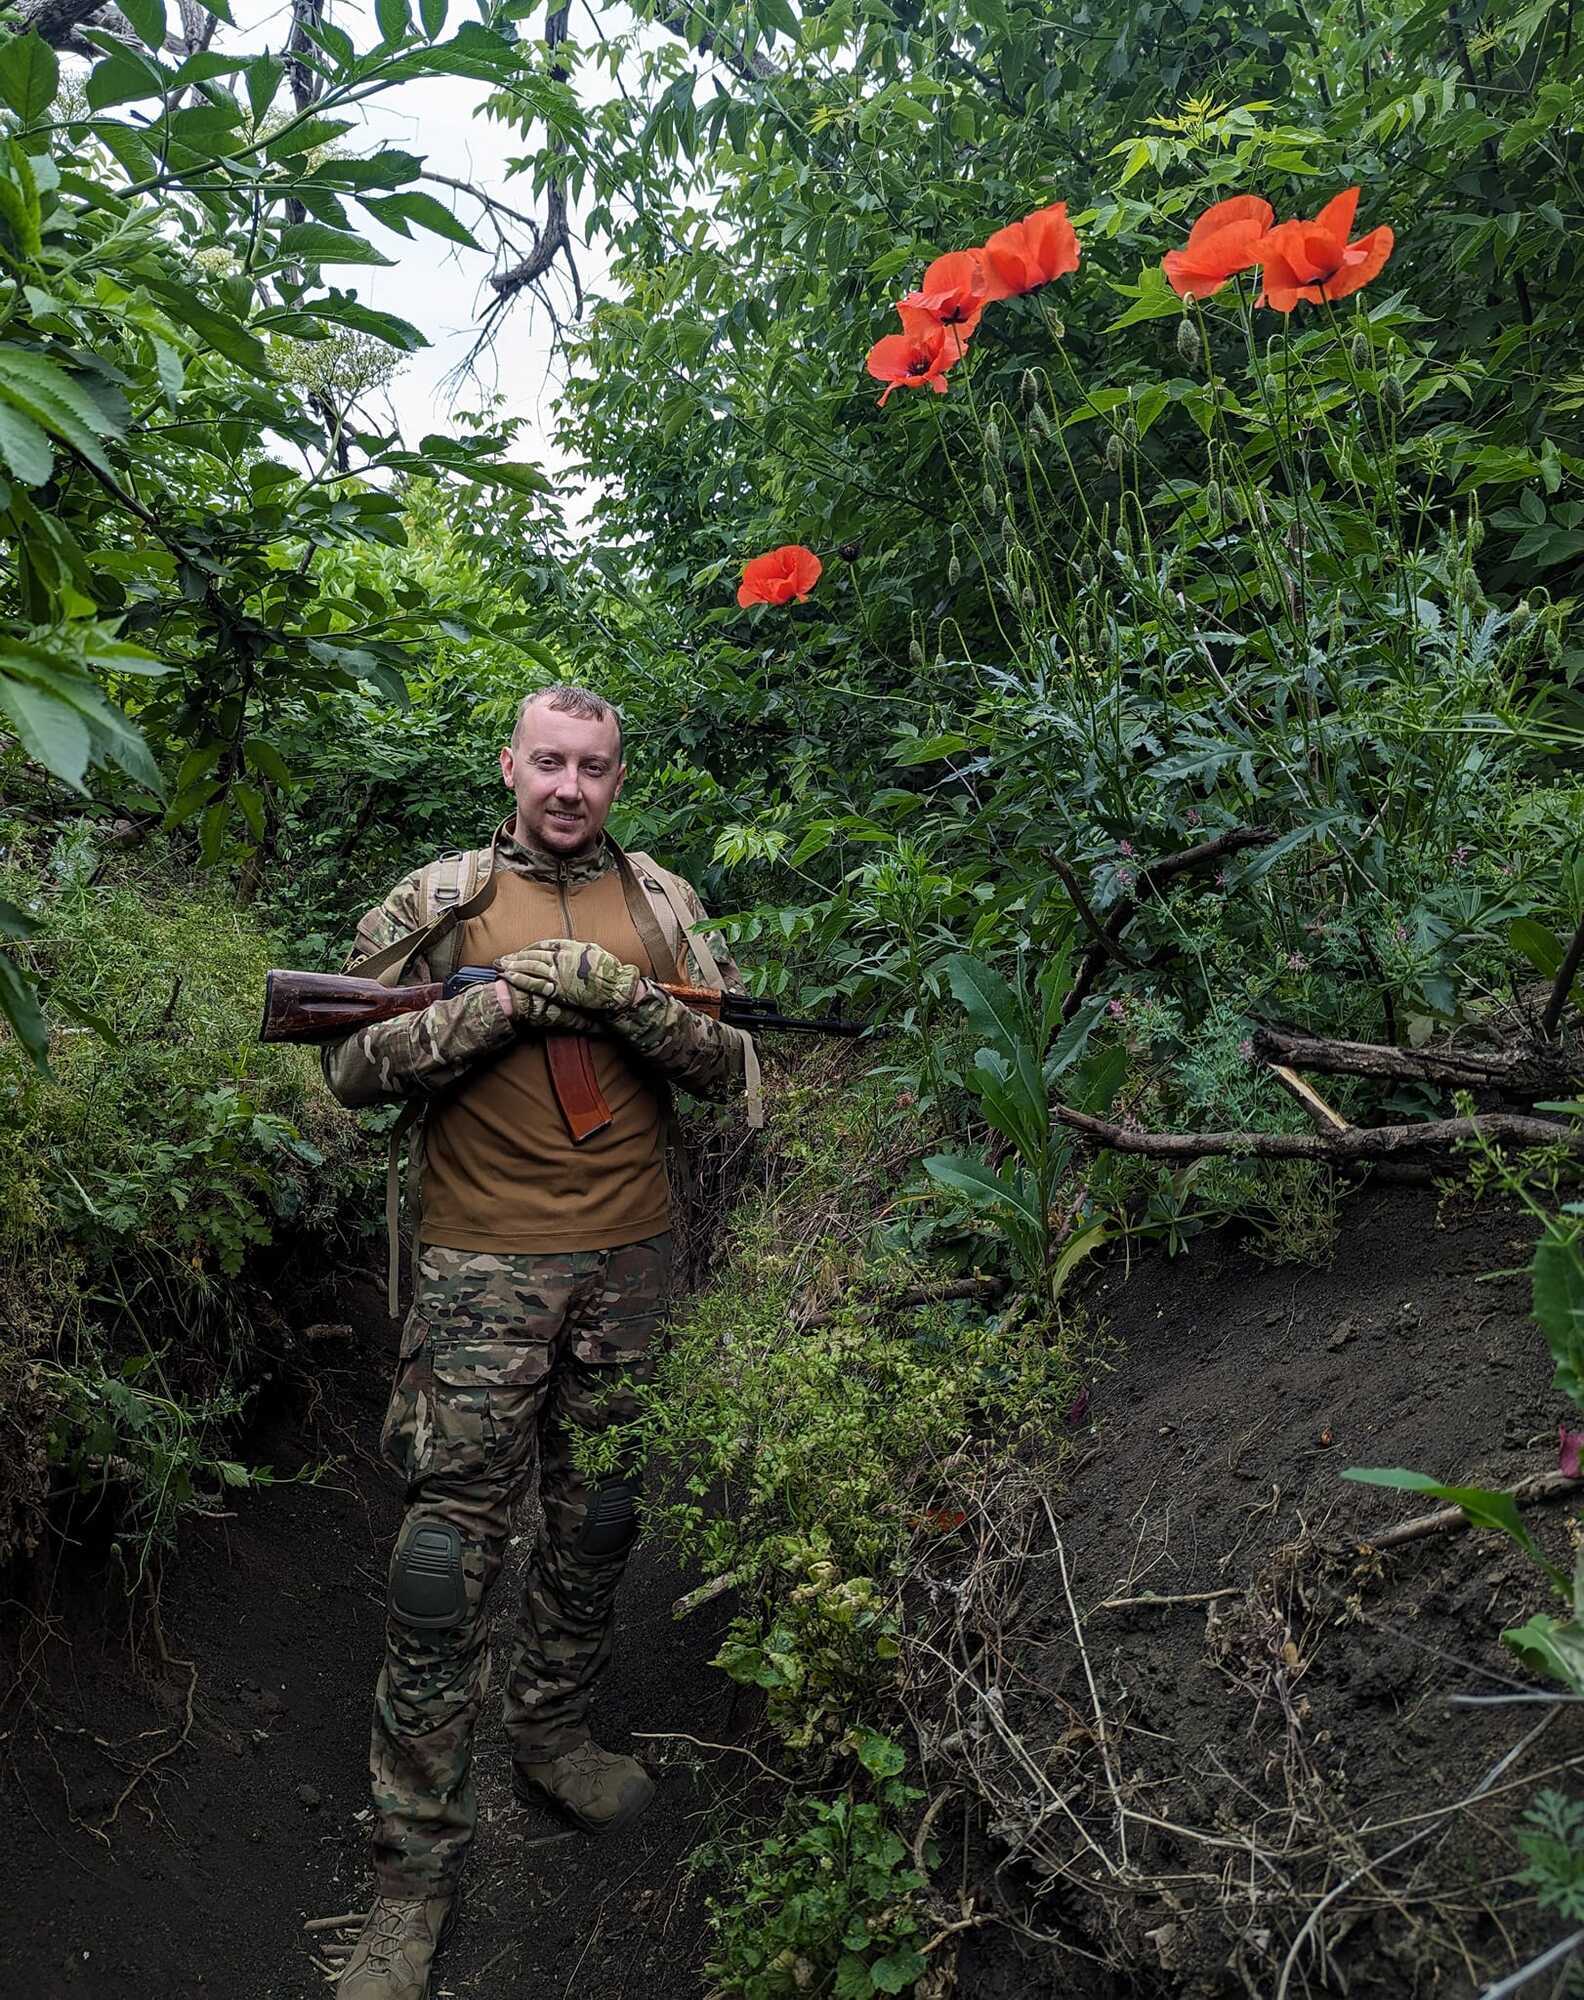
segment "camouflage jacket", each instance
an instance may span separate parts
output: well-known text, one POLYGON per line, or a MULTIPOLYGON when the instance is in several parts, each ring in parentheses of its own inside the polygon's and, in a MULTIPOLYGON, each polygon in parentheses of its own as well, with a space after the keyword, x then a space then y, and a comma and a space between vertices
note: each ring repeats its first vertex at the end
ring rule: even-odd
MULTIPOLYGON (((439 1097, 451 1089, 475 1066, 525 1031, 501 1013, 493 986, 483 984, 415 1013, 365 1028, 323 1048, 322 1067, 331 1091, 348 1108, 439 1097)), ((607 1024, 644 1063, 695 1096, 720 1100, 744 1088, 745 1036, 692 1010, 645 979, 634 1004, 607 1024)), ((424 869, 404 877, 360 923, 344 970, 426 925, 432 913, 424 909, 424 869)), ((595 852, 566 863, 503 832, 495 846, 495 863, 538 880, 576 885, 598 879, 617 864, 604 840, 595 852)), ((713 935, 710 943, 727 988, 745 991, 737 966, 713 935)), ((410 961, 401 977, 404 984, 425 983, 434 976, 421 954, 410 961)), ((707 914, 690 884, 682 883, 683 901, 701 924, 707 914)))

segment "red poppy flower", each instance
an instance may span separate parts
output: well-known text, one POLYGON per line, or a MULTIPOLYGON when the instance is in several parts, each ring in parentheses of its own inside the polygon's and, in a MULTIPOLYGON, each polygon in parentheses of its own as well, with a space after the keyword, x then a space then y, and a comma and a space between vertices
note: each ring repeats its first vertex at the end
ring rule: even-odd
POLYGON ((1270 203, 1256 196, 1237 196, 1210 207, 1193 223, 1185 248, 1166 254, 1161 263, 1169 282, 1180 297, 1209 297, 1232 276, 1260 262, 1263 244, 1275 219, 1270 203))
POLYGON ((1347 297, 1378 275, 1394 248, 1394 232, 1383 224, 1353 243, 1348 241, 1361 191, 1355 186, 1331 200, 1313 220, 1292 220, 1276 226, 1267 235, 1261 248, 1264 288, 1257 303, 1290 313, 1300 299, 1315 303, 1347 297))
POLYGON ((1080 261, 1079 241, 1067 217, 1066 202, 1056 202, 989 236, 983 252, 1002 296, 1023 294, 1078 269, 1080 261))
POLYGON ((906 296, 899 309, 927 313, 942 325, 958 328, 964 340, 974 331, 985 305, 1007 295, 1007 289, 991 269, 982 248, 945 254, 931 263, 918 290, 906 296))
POLYGON ((822 562, 812 551, 801 545, 785 545, 749 560, 736 596, 740 607, 760 603, 782 605, 792 600, 801 601, 811 593, 822 574, 822 562))
POLYGON ((878 400, 882 407, 897 386, 927 386, 940 395, 946 393, 946 372, 966 351, 968 334, 962 327, 945 325, 929 310, 905 302, 897 307, 905 329, 902 334, 885 336, 870 348, 866 363, 869 374, 888 385, 878 400))

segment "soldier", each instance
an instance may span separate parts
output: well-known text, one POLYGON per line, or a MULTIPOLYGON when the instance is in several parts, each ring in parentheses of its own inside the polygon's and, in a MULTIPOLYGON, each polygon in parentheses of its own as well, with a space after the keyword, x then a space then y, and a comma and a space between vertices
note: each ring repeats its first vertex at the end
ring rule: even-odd
POLYGON ((360 925, 351 969, 411 980, 444 979, 457 964, 493 964, 500 977, 417 1013, 360 1030, 325 1050, 325 1076, 346 1106, 402 1101, 421 1110, 422 1217, 415 1230, 416 1280, 382 1444, 406 1477, 407 1507, 390 1566, 385 1662, 376 1688, 371 1751, 377 1896, 337 1990, 340 2000, 425 2000, 434 1953, 456 1913, 460 1873, 476 1819, 470 1738, 488 1680, 487 1607, 513 1510, 538 1459, 543 1518, 529 1571, 504 1701, 517 1797, 549 1801, 590 1833, 625 1826, 648 1806, 654 1783, 635 1759, 599 1748, 588 1731, 590 1693, 609 1656, 614 1597, 638 1524, 638 1468, 627 1464, 592 1479, 578 1469, 576 1441, 635 1416, 633 1387, 651 1374, 672 1255, 664 1148, 669 1083, 716 1100, 746 1088, 756 1109, 757 1067, 749 1038, 660 992, 658 979, 742 987, 735 968, 697 930, 705 911, 687 882, 616 846, 604 826, 626 776, 618 712, 586 689, 555 686, 526 698, 499 764, 516 804, 489 848, 408 875, 360 925), (592 1056, 612 1122, 578 1145, 569 1138, 549 1082, 544 1034, 595 1029, 592 1056))

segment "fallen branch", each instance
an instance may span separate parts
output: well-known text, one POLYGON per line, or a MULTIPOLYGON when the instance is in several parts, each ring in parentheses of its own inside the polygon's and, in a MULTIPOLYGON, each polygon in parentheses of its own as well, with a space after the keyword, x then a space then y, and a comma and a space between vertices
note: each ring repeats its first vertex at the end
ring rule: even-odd
POLYGON ((303 1926, 304 1932, 315 1933, 345 1928, 355 1925, 361 1926, 365 1919, 367 1912, 353 1912, 337 1916, 316 1918, 305 1920, 303 1926))
POLYGON ((1091 1612, 1116 1610, 1200 1604, 1246 1594, 1241 1587, 1227 1587, 1208 1591, 1159 1595, 1152 1593, 1104 1600, 1091 1607, 1091 1612))
POLYGON ((1305 1111, 1322 1132, 1344 1133, 1350 1129, 1348 1122, 1290 1067, 1281 1063, 1271 1063, 1267 1066, 1279 1084, 1305 1111))
POLYGON ((1047 858, 1061 881, 1080 918, 1092 936, 1095 949, 1125 968, 1137 970, 1138 962, 1109 932, 1106 925, 1095 914, 1074 870, 1064 857, 1051 853, 1047 858))
POLYGON ((1456 1088, 1492 1088, 1529 1096, 1567 1087, 1578 1077, 1578 1066, 1560 1062, 1554 1054, 1533 1048, 1492 1054, 1443 1047, 1420 1050, 1307 1036, 1262 1026, 1252 1036, 1254 1051, 1265 1062, 1313 1073, 1413 1080, 1456 1088))
POLYGON ((1344 1133, 1298 1134, 1243 1131, 1160 1133, 1133 1130, 1058 1104, 1052 1106, 1053 1119, 1097 1145, 1127 1154, 1182 1161, 1208 1157, 1295 1159, 1322 1161, 1371 1161, 1406 1153, 1447 1151, 1479 1137, 1523 1147, 1554 1146, 1584 1158, 1584 1130, 1542 1118, 1508 1113, 1488 1113, 1412 1125, 1351 1128, 1344 1133))
POLYGON ((1582 916, 1559 970, 1541 1020, 1542 1031, 1548 1039, 1556 1035, 1562 1013, 1584 960, 1584 918, 1582 916))
POLYGON ((1091 991, 1103 967, 1114 956, 1121 935, 1146 900, 1153 898, 1174 878, 1237 851, 1269 844, 1275 837, 1274 829, 1237 827, 1146 865, 1139 873, 1132 895, 1118 903, 1111 911, 1096 942, 1091 945, 1080 966, 1073 985, 1063 1001, 1061 1019, 1070 1021, 1091 991))
POLYGON ((732 1571, 717 1576, 677 1599, 672 1606, 672 1615, 675 1620, 683 1618, 736 1587, 741 1580, 738 1572, 732 1571))
POLYGON ((785 1774, 776 1770, 746 1747, 709 1742, 683 1732, 630 1732, 636 1739, 662 1741, 681 1740, 701 1749, 744 1757, 769 1777, 791 1788, 797 1782, 785 1774))
MULTIPOLYGON (((1460 1532, 1478 1524, 1471 1521, 1462 1508, 1454 1505, 1417 1517, 1359 1541, 1356 1546, 1374 1551, 1396 1547, 1437 1533, 1460 1532)), ((1566 1475, 1553 1471, 1533 1476, 1507 1491, 1504 1496, 1520 1507, 1535 1505, 1570 1494, 1584 1484, 1584 1477, 1566 1475)))

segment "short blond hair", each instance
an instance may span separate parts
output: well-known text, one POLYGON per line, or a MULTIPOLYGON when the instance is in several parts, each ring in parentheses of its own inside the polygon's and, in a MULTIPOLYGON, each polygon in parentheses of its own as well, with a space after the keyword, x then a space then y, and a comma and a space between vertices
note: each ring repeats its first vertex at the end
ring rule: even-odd
POLYGON ((533 706, 544 703, 561 712, 596 721, 614 720, 618 736, 618 762, 622 757, 624 737, 623 719, 616 705, 594 692, 577 684, 556 684, 535 690, 524 696, 519 706, 513 730, 513 742, 517 738, 529 709, 533 706))

